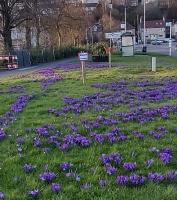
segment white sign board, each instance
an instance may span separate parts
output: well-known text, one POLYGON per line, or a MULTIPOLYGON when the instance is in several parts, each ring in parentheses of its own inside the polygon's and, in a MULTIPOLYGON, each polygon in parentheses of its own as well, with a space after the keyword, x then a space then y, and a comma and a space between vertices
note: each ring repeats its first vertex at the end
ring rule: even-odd
POLYGON ((117 39, 121 38, 121 34, 123 33, 119 32, 113 32, 111 33, 105 33, 105 38, 108 39, 117 39))
POLYGON ((125 29, 125 24, 121 24, 121 29, 125 29))
POLYGON ((132 46, 133 45, 133 41, 132 37, 122 37, 122 46, 132 46))
POLYGON ((166 27, 168 27, 172 26, 172 22, 166 22, 166 27))
POLYGON ((79 60, 82 61, 87 61, 88 59, 88 53, 82 52, 80 52, 79 55, 79 60))
POLYGON ((109 3, 109 9, 112 9, 113 7, 112 3, 109 3))

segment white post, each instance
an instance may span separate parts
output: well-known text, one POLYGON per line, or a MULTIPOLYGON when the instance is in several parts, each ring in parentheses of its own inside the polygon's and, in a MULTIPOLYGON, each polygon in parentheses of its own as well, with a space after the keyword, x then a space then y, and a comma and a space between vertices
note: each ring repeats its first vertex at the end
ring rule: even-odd
POLYGON ((156 72, 156 57, 152 57, 152 72, 156 72))
POLYGON ((82 79, 84 85, 85 83, 85 71, 84 67, 85 69, 85 65, 84 61, 81 61, 81 65, 82 75, 82 79))
POLYGON ((169 56, 172 56, 172 22, 170 22, 170 33, 169 46, 169 56))

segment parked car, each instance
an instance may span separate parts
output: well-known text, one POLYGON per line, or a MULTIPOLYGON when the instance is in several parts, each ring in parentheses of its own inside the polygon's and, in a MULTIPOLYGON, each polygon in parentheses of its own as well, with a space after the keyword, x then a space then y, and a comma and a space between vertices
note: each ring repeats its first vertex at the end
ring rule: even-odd
POLYGON ((151 40, 149 39, 148 38, 146 43, 148 44, 151 44, 151 40))
MULTIPOLYGON (((163 41, 163 43, 169 43, 170 38, 164 38, 163 41)), ((171 40, 172 42, 176 42, 176 40, 172 38, 171 40)))
POLYGON ((164 42, 161 40, 154 40, 150 43, 153 45, 160 45, 164 42))

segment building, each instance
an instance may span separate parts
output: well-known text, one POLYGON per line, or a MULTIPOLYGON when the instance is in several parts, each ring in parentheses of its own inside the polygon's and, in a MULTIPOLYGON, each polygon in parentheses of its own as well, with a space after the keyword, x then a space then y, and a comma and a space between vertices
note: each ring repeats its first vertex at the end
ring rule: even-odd
POLYGON ((154 3, 158 1, 156 0, 142 0, 141 1, 140 3, 144 4, 144 1, 147 3, 145 4, 154 3))
POLYGON ((158 4, 160 8, 169 8, 174 6, 177 7, 177 0, 158 0, 158 4))
MULTIPOLYGON (((164 21, 162 20, 155 20, 151 21, 146 21, 146 25, 145 34, 146 40, 164 39, 166 36, 166 26, 164 21)), ((141 25, 141 38, 144 38, 144 27, 142 22, 141 25)))
POLYGON ((131 6, 136 6, 142 1, 140 0, 112 0, 112 3, 117 5, 120 6, 126 6, 124 5, 131 6))
POLYGON ((177 22, 173 24, 172 27, 172 37, 176 39, 177 39, 177 22))
POLYGON ((99 2, 99 0, 82 0, 82 2, 83 6, 87 9, 85 10, 94 10, 97 6, 99 2))
MULTIPOLYGON (((13 28, 11 32, 12 42, 14 50, 15 49, 25 48, 26 44, 26 28, 23 26, 18 26, 20 27, 13 28)), ((33 26, 33 28, 31 28, 31 45, 32 47, 36 47, 37 43, 36 30, 33 26)))

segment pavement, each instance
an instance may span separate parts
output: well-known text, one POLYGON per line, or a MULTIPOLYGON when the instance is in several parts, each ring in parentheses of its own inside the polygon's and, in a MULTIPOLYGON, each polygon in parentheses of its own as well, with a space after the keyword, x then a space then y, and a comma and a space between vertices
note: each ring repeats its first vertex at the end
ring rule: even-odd
POLYGON ((76 57, 72 58, 70 58, 57 61, 48 63, 44 63, 37 65, 29 67, 16 69, 14 70, 6 70, 0 71, 0 78, 3 77, 8 77, 16 75, 25 75, 25 74, 33 72, 37 70, 48 68, 54 68, 58 67, 63 64, 72 63, 76 62, 78 58, 76 57))

